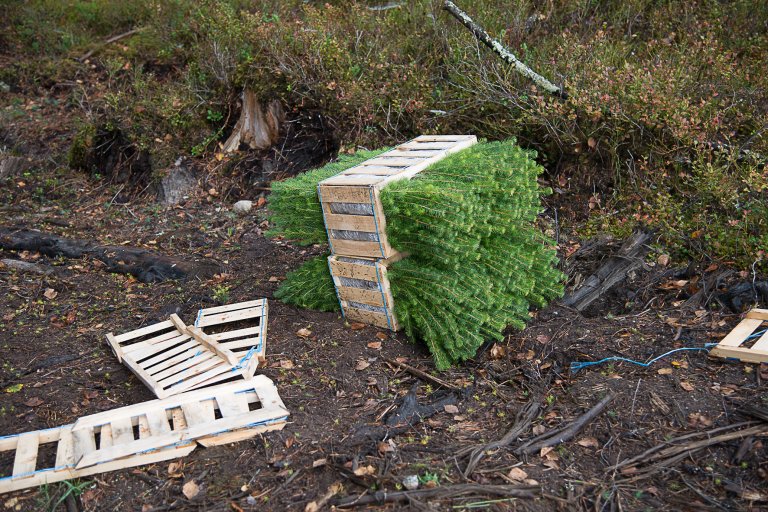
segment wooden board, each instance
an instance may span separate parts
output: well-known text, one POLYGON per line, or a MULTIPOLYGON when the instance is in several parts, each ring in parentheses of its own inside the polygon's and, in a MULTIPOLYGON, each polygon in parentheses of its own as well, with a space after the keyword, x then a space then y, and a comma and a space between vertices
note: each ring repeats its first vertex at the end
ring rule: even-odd
POLYGON ((200 310, 197 316, 196 326, 188 326, 176 315, 171 315, 169 320, 119 335, 107 334, 107 340, 120 360, 148 387, 159 397, 163 398, 233 377, 252 378, 259 363, 264 357, 267 316, 267 299, 261 299, 200 310))
POLYGON ((78 419, 71 427, 74 448, 70 459, 76 470, 82 469, 154 450, 158 450, 201 438, 208 444, 216 442, 207 438, 232 431, 261 427, 284 422, 289 414, 270 379, 262 375, 247 381, 242 380, 196 390, 174 396, 103 412, 78 419), (111 442, 98 444, 94 441, 104 430, 107 425, 112 434, 111 442), (140 438, 134 438, 132 426, 148 425, 145 429, 139 428, 140 438), (122 435, 115 435, 118 430, 123 431, 122 435))
POLYGON ((398 254, 391 259, 386 260, 378 259, 353 258, 334 255, 329 257, 329 266, 341 308, 346 320, 356 321, 396 331, 400 328, 394 313, 393 299, 387 274, 387 266, 400 258, 403 254, 398 254), (347 279, 352 279, 361 282, 361 286, 351 286, 347 279), (361 306, 371 306, 372 311, 361 306))
POLYGON ((390 258, 398 252, 389 244, 386 235, 386 220, 380 198, 380 191, 388 184, 398 180, 411 178, 432 164, 451 154, 471 146, 477 142, 476 136, 468 135, 420 136, 391 150, 323 181, 318 185, 318 194, 322 207, 326 227, 328 231, 330 248, 333 254, 357 257, 376 258, 390 258), (330 207, 335 203, 349 203, 370 205, 370 215, 335 214, 330 207), (348 240, 337 231, 354 231, 361 234, 360 240, 348 240))
POLYGON ((768 310, 762 309, 752 309, 746 316, 723 340, 710 351, 709 356, 738 360, 742 362, 761 363, 768 363, 768 310))

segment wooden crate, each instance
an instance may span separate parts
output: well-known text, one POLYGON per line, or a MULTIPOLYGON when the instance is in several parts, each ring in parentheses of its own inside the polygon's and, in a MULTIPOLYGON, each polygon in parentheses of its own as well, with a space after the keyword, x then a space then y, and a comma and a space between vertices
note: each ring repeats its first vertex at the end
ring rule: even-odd
POLYGON ((762 363, 768 363, 768 309, 752 309, 746 316, 724 339, 710 351, 709 356, 738 360, 743 362, 762 363))
POLYGON ((318 195, 321 203, 331 251, 336 255, 376 258, 391 258, 396 252, 390 245, 386 236, 386 221, 380 199, 380 191, 388 184, 401 179, 409 179, 432 164, 451 154, 474 145, 477 141, 476 136, 462 135, 437 135, 418 137, 372 159, 321 182, 318 187, 318 195))
POLYGON ((258 300, 199 310, 195 326, 188 326, 176 315, 171 315, 169 320, 119 335, 107 334, 107 340, 118 358, 123 363, 159 397, 163 398, 237 377, 251 379, 264 356, 268 308, 266 299, 258 300))
POLYGON ((187 455, 198 443, 209 446, 246 438, 260 432, 282 428, 289 414, 280 398, 272 381, 263 375, 251 380, 233 382, 82 417, 73 424, 51 429, 29 432, 0 438, 0 452, 15 451, 11 474, 0 478, 0 493, 145 464, 149 464, 187 455), (54 443, 55 460, 41 455, 41 446, 54 443))
POLYGON ((393 302, 389 281, 387 277, 387 266, 403 256, 399 253, 389 259, 379 259, 357 258, 335 255, 329 257, 329 266, 338 298, 344 317, 349 321, 360 322, 396 331, 400 328, 394 313, 393 302))

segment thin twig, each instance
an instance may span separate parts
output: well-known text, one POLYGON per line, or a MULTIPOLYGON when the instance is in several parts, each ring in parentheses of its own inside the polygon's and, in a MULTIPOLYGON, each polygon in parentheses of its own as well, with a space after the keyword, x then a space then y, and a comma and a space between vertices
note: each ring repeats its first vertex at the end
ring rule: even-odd
POLYGON ((147 27, 139 27, 118 35, 111 37, 107 39, 97 47, 90 50, 76 60, 83 62, 88 59, 104 47, 110 44, 135 34, 145 29, 147 27))
POLYGON ((455 497, 468 494, 481 494, 521 498, 534 498, 538 487, 528 486, 496 485, 464 484, 409 491, 402 491, 389 493, 381 491, 371 495, 352 496, 337 501, 333 504, 338 507, 348 507, 362 505, 378 504, 427 498, 442 499, 455 497))
POLYGON ((410 365, 392 359, 386 358, 383 358, 386 362, 397 366, 415 376, 439 386, 458 391, 462 388, 447 382, 437 377, 431 375, 410 365))
POLYGON ((569 440, 575 436, 578 432, 599 415, 600 415, 609 403, 617 396, 611 392, 587 412, 578 418, 566 427, 558 430, 553 434, 537 442, 533 440, 517 449, 514 453, 521 454, 529 454, 537 452, 543 448, 557 445, 569 440))

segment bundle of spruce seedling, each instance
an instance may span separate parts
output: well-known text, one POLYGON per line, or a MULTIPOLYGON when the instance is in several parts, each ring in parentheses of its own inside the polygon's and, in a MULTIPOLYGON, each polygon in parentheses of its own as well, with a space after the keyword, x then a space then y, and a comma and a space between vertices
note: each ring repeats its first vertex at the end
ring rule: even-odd
MULTIPOLYGON (((543 169, 534 162, 532 154, 511 141, 483 142, 440 160, 411 179, 392 182, 381 191, 381 200, 386 218, 386 230, 390 245, 409 256, 392 264, 388 270, 396 317, 410 338, 423 340, 428 346, 439 369, 471 357, 485 340, 502 339, 502 331, 508 326, 523 328, 531 305, 542 306, 562 293, 562 274, 554 267, 557 260, 552 241, 547 239, 534 224, 540 209, 540 196, 544 191, 538 186, 537 177, 543 169)), ((324 242, 326 234, 316 188, 319 181, 371 157, 367 152, 361 159, 347 157, 334 165, 333 171, 327 167, 274 186, 271 207, 276 231, 305 243, 324 242)), ((326 310, 337 307, 333 283, 323 256, 289 274, 278 292, 278 298, 300 306, 326 310)))

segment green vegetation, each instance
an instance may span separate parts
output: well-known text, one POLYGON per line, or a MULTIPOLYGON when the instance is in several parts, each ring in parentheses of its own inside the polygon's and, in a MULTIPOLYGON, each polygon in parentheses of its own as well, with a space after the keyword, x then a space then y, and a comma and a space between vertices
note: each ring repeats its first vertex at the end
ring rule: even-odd
MULTIPOLYGON (((562 293, 561 275, 553 266, 557 260, 552 244, 533 226, 540 208, 540 192, 536 177, 543 171, 532 158, 532 154, 517 147, 513 139, 502 142, 485 142, 445 158, 411 179, 393 183, 382 189, 381 198, 387 220, 387 234, 393 247, 410 255, 389 268, 396 315, 409 337, 426 342, 440 370, 474 356, 479 346, 488 339, 503 339, 502 331, 509 326, 524 328, 530 305, 542 306, 562 293)), ((277 294, 279 298, 302 307, 336 309, 334 288, 324 258, 316 258, 289 275, 277 294)), ((323 223, 319 203, 308 204, 305 198, 315 191, 316 183, 302 176, 282 183, 281 208, 277 223, 286 226, 291 209, 284 206, 293 203, 307 204, 307 210, 297 210, 306 223, 323 223), (309 219, 311 206, 315 220, 309 219)), ((317 230, 295 232, 313 239, 326 234, 317 230)))
MULTIPOLYGON (((749 0, 722 1, 586 0, 549 2, 484 0, 461 5, 481 24, 535 70, 566 89, 571 99, 563 101, 539 92, 485 48, 479 48, 471 35, 440 8, 438 0, 419 0, 386 10, 371 10, 363 2, 320 3, 297 0, 278 1, 108 0, 10 0, 0 5, 4 65, 0 70, 0 87, 10 89, 11 107, 18 91, 62 91, 69 106, 82 113, 82 123, 119 128, 139 151, 148 151, 156 168, 164 168, 182 154, 208 155, 228 133, 237 118, 237 96, 244 86, 251 88, 264 100, 280 99, 290 112, 320 112, 344 147, 388 145, 421 133, 473 133, 495 141, 515 136, 522 147, 533 149, 566 200, 584 202, 583 216, 560 218, 582 229, 581 235, 608 230, 620 235, 639 224, 653 226, 678 255, 732 260, 740 267, 768 265, 761 250, 768 245, 766 211, 768 91, 762 84, 768 53, 768 3, 749 0), (109 37, 137 28, 141 30, 113 44, 101 45, 109 37), (98 50, 85 63, 73 60, 91 50, 98 50)), ((10 121, 25 111, 15 107, 3 110, 0 119, 10 121)))
POLYGON ((324 311, 339 311, 339 306, 333 282, 328 267, 328 253, 311 259, 297 269, 287 274, 286 278, 276 292, 275 297, 287 303, 303 308, 324 311))

